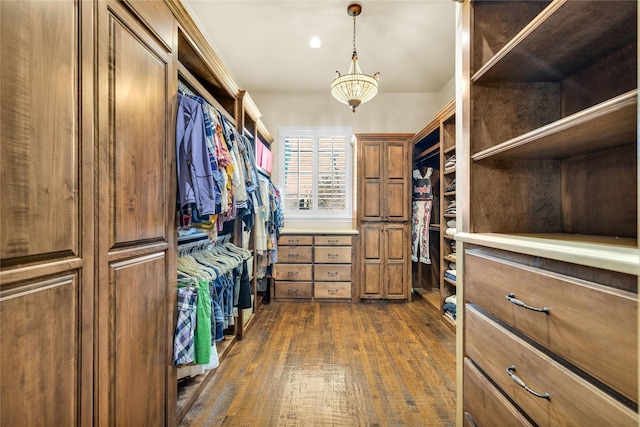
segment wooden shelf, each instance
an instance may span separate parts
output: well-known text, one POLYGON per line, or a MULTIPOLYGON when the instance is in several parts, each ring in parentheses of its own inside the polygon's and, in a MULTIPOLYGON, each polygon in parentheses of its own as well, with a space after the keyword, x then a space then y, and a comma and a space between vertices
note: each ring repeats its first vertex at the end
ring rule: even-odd
POLYGON ((476 161, 487 158, 561 159, 589 153, 629 143, 636 141, 637 123, 637 101, 638 93, 637 89, 614 98, 510 140, 473 155, 472 159, 476 161))
POLYGON ((452 174, 456 172, 456 168, 454 168, 450 169, 444 170, 444 175, 447 175, 452 174))
POLYGON ((620 49, 635 40, 636 33, 627 29, 636 27, 636 2, 616 2, 615 7, 608 1, 594 2, 555 0, 490 59, 470 78, 474 82, 508 81, 517 82, 546 81, 560 81, 579 70, 586 68, 597 60, 620 49))
POLYGON ((454 196, 456 195, 456 191, 454 190, 455 191, 446 192, 442 195, 447 196, 454 196))
POLYGON ((449 254, 444 257, 444 259, 450 262, 457 262, 457 259, 455 254, 449 254))
POLYGON ((449 284, 455 287, 456 286, 456 282, 451 280, 448 278, 444 277, 444 282, 449 284))
POLYGON ((444 217, 447 218, 456 218, 456 214, 444 214, 444 217))
POLYGON ((414 162, 419 162, 424 159, 431 156, 428 155, 438 155, 438 153, 437 153, 440 148, 441 144, 440 143, 436 143, 430 147, 414 155, 414 162))
POLYGON ((557 233, 523 234, 475 233, 462 233, 457 233, 456 238, 462 242, 481 245, 490 247, 582 265, 630 274, 637 274, 640 269, 640 252, 637 239, 631 238, 619 238, 607 236, 581 235, 557 233))
POLYGON ((456 147, 454 146, 456 145, 449 147, 445 149, 444 148, 444 153, 447 154, 453 151, 455 151, 456 147))

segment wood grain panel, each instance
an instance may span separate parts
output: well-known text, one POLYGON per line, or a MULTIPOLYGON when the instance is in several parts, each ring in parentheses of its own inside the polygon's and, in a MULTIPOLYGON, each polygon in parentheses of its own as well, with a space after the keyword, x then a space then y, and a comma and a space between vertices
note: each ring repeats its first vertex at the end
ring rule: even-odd
POLYGON ((279 263, 274 266, 276 280, 280 281, 282 280, 307 281, 311 281, 313 277, 312 274, 312 264, 289 264, 279 263))
POLYGON ((0 379, 0 424, 4 426, 80 426, 78 418, 79 403, 80 336, 79 331, 80 319, 78 279, 76 275, 67 275, 50 280, 34 282, 13 290, 2 292, 0 299, 0 333, 2 340, 0 379))
POLYGON ((533 1, 511 2, 498 1, 478 2, 474 4, 473 12, 473 57, 471 67, 471 74, 473 74, 499 51, 521 30, 551 2, 546 0, 544 1, 533 1))
POLYGON ((381 203, 382 199, 381 188, 381 182, 377 181, 371 182, 363 182, 363 191, 362 191, 364 202, 361 215, 363 219, 379 219, 382 215, 382 207, 381 203))
POLYGON ((362 163, 361 168, 363 175, 361 176, 365 179, 382 179, 382 146, 378 140, 374 142, 367 142, 362 144, 362 155, 361 153, 362 163))
POLYGON ((495 427, 508 426, 533 426, 501 393, 478 369, 468 358, 464 358, 464 405, 465 411, 468 411, 475 423, 479 426, 495 427))
POLYGON ((386 172, 386 177, 389 179, 397 179, 404 180, 406 177, 407 157, 408 147, 406 141, 389 141, 387 142, 386 172))
POLYGON ((286 263, 312 263, 313 259, 312 246, 278 246, 278 258, 279 262, 286 263))
POLYGON ((314 267, 314 280, 327 281, 336 281, 351 282, 351 270, 352 266, 345 264, 340 264, 334 265, 328 264, 320 265, 316 264, 314 267))
POLYGON ((409 185, 408 181, 402 180, 394 180, 387 183, 387 193, 385 199, 380 201, 386 208, 387 214, 386 219, 392 221, 403 221, 408 219, 409 196, 407 198, 409 185))
POLYGON ((379 225, 364 225, 362 228, 363 259, 380 259, 382 256, 383 243, 382 242, 382 230, 379 225))
POLYGON ((317 246, 351 246, 352 242, 352 236, 314 236, 314 244, 317 246))
POLYGON ((623 146, 565 160, 562 164, 562 199, 563 217, 562 231, 566 233, 602 235, 624 237, 637 237, 638 228, 637 219, 637 150, 638 146, 636 142, 623 146))
POLYGON ((552 233, 560 232, 562 223, 561 168, 560 161, 550 160, 522 161, 495 161, 486 160, 474 163, 470 193, 470 216, 473 224, 471 232, 515 233, 519 232, 552 233))
POLYGON ((275 299, 283 299, 289 298, 298 299, 307 299, 312 297, 313 293, 312 291, 313 285, 311 282, 302 282, 294 281, 290 282, 282 281, 278 281, 275 286, 275 299))
POLYGON ((497 316, 502 320, 589 373, 635 402, 637 398, 637 351, 638 345, 637 322, 637 296, 626 292, 616 291, 597 284, 472 252, 465 251, 465 298, 497 316), (513 293, 514 297, 533 307, 548 307, 549 313, 532 311, 512 304, 505 296, 513 293), (610 357, 611 348, 618 348, 615 359, 610 357))
POLYGON ((312 245, 313 241, 313 236, 309 236, 287 235, 283 235, 279 237, 278 242, 279 245, 312 245))
POLYGON ((111 377, 114 384, 112 400, 115 410, 115 426, 149 425, 160 426, 165 425, 166 367, 172 362, 166 359, 168 342, 166 333, 167 329, 167 319, 165 310, 167 294, 166 259, 163 253, 111 264, 110 279, 111 297, 113 301, 110 324, 112 341, 110 343, 111 369, 111 377))
POLYGON ((172 51, 174 33, 175 29, 174 22, 174 18, 172 13, 163 1, 151 0, 124 0, 146 25, 149 30, 156 35, 158 39, 168 51, 172 51))
POLYGON ((466 353, 498 386, 540 426, 629 426, 638 426, 637 414, 590 383, 567 369, 505 329, 499 326, 478 311, 465 305, 466 353), (515 374, 532 390, 541 394, 548 393, 550 397, 546 399, 535 396, 520 386, 507 374, 506 369, 511 366, 515 366, 515 374))
POLYGON ((314 298, 340 299, 351 299, 351 282, 319 282, 315 281, 314 284, 314 298))
POLYGON ((380 297, 382 292, 382 275, 383 267, 379 260, 370 260, 366 259, 363 264, 362 287, 363 292, 362 297, 367 298, 372 296, 376 297, 380 297))
POLYGON ((561 118, 561 83, 489 83, 487 84, 475 84, 472 88, 472 94, 475 100, 472 104, 471 143, 471 155, 506 141, 553 122, 561 118))
POLYGON ((320 247, 316 246, 314 249, 314 255, 315 263, 337 263, 350 264, 352 260, 351 259, 351 247, 320 247))
POLYGON ((17 2, 1 1, 0 5, 1 83, 2 98, 1 105, 0 147, 2 192, 0 240, 0 255, 4 267, 13 263, 12 258, 51 254, 62 256, 79 255, 79 120, 79 74, 78 5, 73 1, 37 2, 17 2))
POLYGON ((387 230, 387 259, 391 261, 405 260, 409 252, 406 229, 405 225, 388 225, 387 230))
POLYGON ((165 239, 165 223, 167 192, 165 177, 166 147, 166 131, 168 127, 167 85, 169 70, 166 60, 148 47, 118 20, 111 16, 110 73, 109 100, 113 114, 110 118, 110 178, 111 186, 110 203, 114 218, 112 234, 112 246, 148 239, 165 239))

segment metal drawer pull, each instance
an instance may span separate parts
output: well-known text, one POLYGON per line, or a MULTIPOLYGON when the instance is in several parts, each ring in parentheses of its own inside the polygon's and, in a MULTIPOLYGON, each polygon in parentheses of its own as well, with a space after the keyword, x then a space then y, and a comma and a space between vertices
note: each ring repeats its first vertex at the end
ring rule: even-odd
POLYGON ((330 258, 336 258, 340 255, 339 254, 335 254, 329 253, 328 256, 330 258))
POLYGON ((298 294, 298 289, 288 289, 288 294, 290 295, 294 294, 298 294))
POLYGON ((289 238, 288 243, 297 243, 300 241, 297 239, 290 239, 289 238))
POLYGON ((328 272, 327 275, 330 276, 336 276, 340 273, 336 272, 328 272))
POLYGON ((527 304, 520 300, 515 298, 514 292, 509 294, 505 296, 505 297, 512 303, 516 305, 533 311, 540 312, 549 313, 549 308, 547 307, 539 308, 527 305, 527 304))
POLYGON ((329 239, 328 242, 330 244, 334 244, 338 243, 338 240, 336 239, 329 239))
POLYGON ((288 275, 296 275, 299 273, 296 271, 290 271, 289 270, 288 275))
POLYGON ((287 255, 290 257, 296 257, 296 258, 300 255, 296 253, 297 254, 293 254, 291 253, 287 255))
POLYGON ((337 289, 327 289, 328 294, 333 295, 334 295, 338 294, 339 290, 337 289))
POLYGON ((542 398, 549 400, 550 400, 550 396, 549 393, 540 394, 532 390, 517 376, 513 373, 516 369, 514 365, 511 366, 507 368, 506 367, 506 371, 509 375, 517 384, 523 388, 528 392, 537 397, 542 398))

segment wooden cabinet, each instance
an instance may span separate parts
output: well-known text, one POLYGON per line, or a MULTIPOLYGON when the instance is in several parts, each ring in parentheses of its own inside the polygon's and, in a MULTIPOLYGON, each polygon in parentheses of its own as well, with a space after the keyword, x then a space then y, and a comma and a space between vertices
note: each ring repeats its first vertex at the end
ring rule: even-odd
POLYGON ((361 298, 368 299, 408 299, 410 285, 410 262, 409 253, 410 247, 409 232, 407 226, 403 224, 387 223, 366 223, 361 226, 362 240, 362 262, 361 273, 362 281, 361 298))
POLYGON ((292 235, 285 234, 278 239, 279 251, 279 261, 274 267, 276 281, 274 294, 277 299, 289 298, 296 299, 336 299, 351 300, 353 285, 353 237, 341 235, 292 235))
POLYGON ((408 137, 401 135, 377 135, 358 135, 359 146, 358 151, 358 168, 360 172, 358 214, 360 221, 408 221, 410 217, 409 193, 410 189, 410 170, 408 137))
POLYGON ((459 61, 465 89, 460 97, 462 134, 458 144, 457 199, 462 219, 456 236, 459 268, 464 272, 457 287, 465 306, 457 330, 462 336, 458 364, 477 367, 477 372, 465 368, 458 418, 482 418, 484 410, 471 397, 492 392, 484 381, 489 381, 510 403, 494 401, 501 411, 514 408, 537 425, 638 425, 638 272, 640 268, 640 252, 638 244, 637 41, 637 1, 593 2, 552 0, 547 2, 477 1, 463 3, 461 29, 470 41, 459 61))
POLYGON ((414 135, 400 134, 358 134, 358 221, 362 242, 360 262, 361 279, 360 298, 408 299, 411 287, 410 264, 411 260, 410 253, 410 187, 411 183, 410 140, 414 135))

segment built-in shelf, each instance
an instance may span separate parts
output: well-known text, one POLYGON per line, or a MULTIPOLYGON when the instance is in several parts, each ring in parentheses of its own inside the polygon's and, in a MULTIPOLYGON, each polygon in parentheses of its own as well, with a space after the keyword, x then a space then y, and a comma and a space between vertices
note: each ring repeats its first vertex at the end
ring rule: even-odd
POLYGON ((447 175, 452 174, 456 172, 456 168, 451 168, 453 169, 448 169, 444 170, 444 174, 447 175))
POLYGON ((446 192, 445 191, 444 196, 454 196, 456 195, 456 191, 451 191, 450 192, 446 192))
POLYGON ((476 161, 487 158, 496 158, 553 159, 566 158, 589 153, 636 141, 637 101, 638 93, 636 89, 564 118, 502 143, 472 155, 472 159, 476 161))
POLYGON ((429 157, 439 155, 440 143, 437 143, 420 152, 415 154, 414 157, 414 162, 418 163, 419 162, 429 157))
POLYGON ((446 277, 445 276, 444 281, 447 283, 453 286, 456 286, 456 282, 446 277))
POLYGON ((456 148, 454 144, 453 146, 449 147, 445 149, 444 148, 444 153, 447 154, 451 152, 455 151, 456 148))
POLYGON ((444 217, 447 218, 456 218, 456 214, 444 214, 444 217))
POLYGON ((490 59, 470 78, 474 82, 509 81, 521 82, 534 81, 560 81, 577 71, 585 68, 608 53, 618 50, 635 40, 636 33, 627 29, 636 27, 636 2, 578 1, 555 0, 490 59))
POLYGON ((476 244, 541 257, 630 274, 637 274, 640 270, 640 251, 637 240, 633 238, 619 238, 607 236, 582 235, 558 233, 522 234, 478 233, 461 233, 456 233, 456 239, 466 243, 476 244))
POLYGON ((444 259, 450 262, 457 262, 457 259, 455 254, 450 254, 446 256, 445 255, 444 259))

